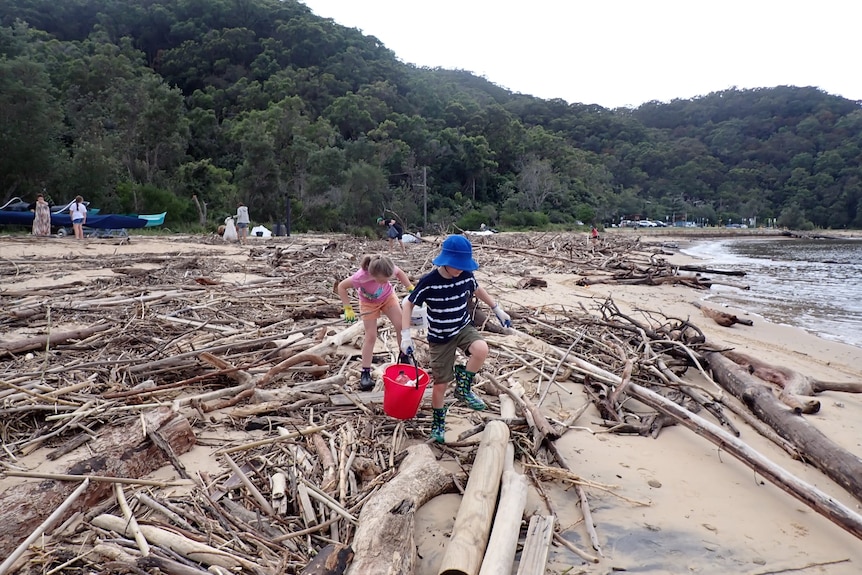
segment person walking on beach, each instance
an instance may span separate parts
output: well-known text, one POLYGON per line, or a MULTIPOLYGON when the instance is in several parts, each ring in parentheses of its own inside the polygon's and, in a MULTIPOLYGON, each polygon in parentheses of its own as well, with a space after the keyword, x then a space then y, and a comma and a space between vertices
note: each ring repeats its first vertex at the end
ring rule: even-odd
POLYGON ((84 239, 83 226, 85 225, 87 216, 87 209, 83 201, 82 196, 78 195, 70 206, 69 211, 75 236, 76 239, 84 239))
POLYGON ((430 351, 430 365, 433 382, 432 403, 433 412, 431 438, 440 444, 445 441, 445 421, 447 409, 444 405, 445 392, 450 383, 455 382, 454 396, 473 410, 484 410, 487 404, 471 391, 475 375, 483 366, 489 351, 488 345, 473 325, 469 311, 469 302, 474 295, 491 309, 504 327, 511 327, 511 318, 483 287, 479 286, 473 273, 480 265, 472 258, 472 244, 462 235, 451 235, 443 241, 441 253, 432 261, 437 267, 421 278, 402 306, 402 320, 401 351, 408 355, 413 353, 414 347, 409 326, 414 306, 425 304, 428 323, 427 337, 430 351), (456 353, 460 349, 467 359, 466 366, 455 365, 456 353))
POLYGON ((248 210, 248 208, 243 202, 239 202, 237 209, 236 220, 237 235, 240 244, 245 244, 248 237, 248 229, 250 221, 248 210))
POLYGON ((49 236, 51 232, 50 206, 44 198, 44 194, 40 193, 36 197, 36 201, 31 206, 31 210, 35 211, 32 227, 32 235, 37 236, 49 236))
MULTIPOLYGON (((401 343, 402 323, 401 309, 390 281, 394 276, 409 291, 413 290, 413 286, 405 272, 396 266, 388 256, 378 255, 365 255, 361 262, 359 270, 338 284, 337 291, 343 304, 344 316, 347 323, 354 323, 357 318, 350 301, 348 290, 353 287, 357 294, 365 333, 361 355, 361 373, 359 387, 361 391, 369 391, 374 388, 375 383, 371 374, 373 352, 378 333, 377 321, 382 312, 390 319, 397 335, 399 347, 401 343)), ((406 359, 399 356, 399 363, 405 363, 406 359)))
POLYGON ((389 252, 391 255, 392 251, 393 243, 397 241, 401 248, 402 254, 406 254, 406 249, 402 240, 403 238, 403 226, 394 219, 385 219, 378 216, 377 221, 378 225, 385 225, 388 227, 387 234, 389 246, 389 252))

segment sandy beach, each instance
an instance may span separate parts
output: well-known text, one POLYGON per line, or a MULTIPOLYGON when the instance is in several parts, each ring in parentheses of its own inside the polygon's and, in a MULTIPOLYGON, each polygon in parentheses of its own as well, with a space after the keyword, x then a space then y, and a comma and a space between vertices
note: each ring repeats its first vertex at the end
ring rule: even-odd
MULTIPOLYGON (((612 434, 598 424, 598 413, 590 406, 557 443, 575 472, 585 479, 613 487, 587 490, 603 556, 598 564, 586 563, 562 547, 552 546, 546 573, 560 575, 624 572, 648 574, 727 574, 764 575, 774 573, 853 575, 862 572, 862 542, 763 478, 717 446, 679 425, 664 429, 657 438, 612 434)), ((694 306, 705 294, 691 288, 671 286, 576 285, 578 276, 531 268, 528 272, 547 281, 547 288, 523 290, 517 286, 523 269, 515 265, 510 275, 479 270, 476 277, 506 308, 522 314, 546 306, 563 304, 594 309, 609 296, 630 315, 643 318, 651 311, 678 318, 690 318, 716 347, 734 349, 822 380, 856 382, 860 381, 861 348, 821 339, 800 330, 752 318, 753 326, 720 327, 694 306)), ((248 257, 248 247, 196 242, 194 238, 133 238, 129 244, 52 239, 31 241, 0 236, 0 258, 6 267, 0 279, 0 291, 92 282, 113 272, 83 263, 101 255, 199 253, 242 261, 248 257), (68 274, 18 276, 13 270, 15 264, 35 257, 70 260, 68 274)), ((418 575, 436 575, 461 496, 450 494, 437 497, 417 512, 418 575)), ((839 445, 862 456, 862 396, 827 391, 819 395, 821 411, 804 417, 839 445)), ((747 444, 789 472, 861 514, 861 502, 812 466, 797 461, 728 412, 747 444)), ((574 490, 557 482, 544 496, 530 488, 525 517, 553 512, 568 541, 583 549, 592 551, 574 490)), ((569 380, 551 390, 542 408, 559 421, 589 401, 578 383, 569 380)), ((212 446, 199 445, 179 458, 189 470, 224 471, 211 456, 212 446)), ((65 461, 47 462, 39 449, 17 463, 47 473, 65 461)), ((446 440, 472 425, 467 413, 453 410, 446 440)), ((670 249, 666 257, 674 264, 690 263, 693 259, 670 249)), ((655 241, 682 246, 691 238, 663 235, 655 241)), ((235 273, 222 279, 240 285, 255 278, 235 273)), ((20 478, 0 478, 0 491, 21 482, 20 478)), ((477 244, 474 257, 482 264, 483 248, 477 244)), ((456 470, 458 465, 443 455, 442 462, 456 470)), ((174 476, 170 467, 158 473, 162 478, 174 476)), ((27 335, 21 332, 4 334, 3 339, 27 335)), ((686 377, 704 383, 691 369, 686 377)), ((724 309, 728 312, 744 317, 744 310, 724 309)), ((489 336, 495 358, 493 342, 508 336, 489 336)))

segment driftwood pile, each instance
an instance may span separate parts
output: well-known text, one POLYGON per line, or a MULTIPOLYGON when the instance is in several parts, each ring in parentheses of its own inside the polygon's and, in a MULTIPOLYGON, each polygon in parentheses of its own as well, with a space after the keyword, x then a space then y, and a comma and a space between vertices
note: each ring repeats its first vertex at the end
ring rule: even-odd
MULTIPOLYGON (((460 490, 464 495, 440 573, 509 573, 520 544, 519 573, 543 573, 552 541, 575 561, 599 562, 603 551, 588 506, 591 483, 577 475, 555 444, 590 404, 560 421, 543 405, 551 389, 583 387, 610 431, 657 436, 664 425, 683 424, 718 444, 861 539, 861 517, 747 449, 723 411, 730 407, 795 456, 810 461, 858 497, 862 494, 862 462, 811 430, 798 414, 812 409, 809 394, 838 387, 711 347, 701 331, 687 319, 651 313, 635 318, 624 314, 610 298, 591 309, 563 302, 538 309, 509 307, 516 329, 507 334, 478 307, 474 313, 493 350, 477 386, 491 406, 481 415, 452 407, 453 417, 469 418, 470 428, 444 445, 428 444, 429 409, 406 423, 387 417, 381 409, 382 391, 356 392, 362 326, 345 326, 334 284, 355 271, 362 254, 380 251, 382 243, 345 236, 274 238, 233 258, 212 254, 206 240, 188 239, 201 247, 197 252, 0 261, 0 365, 0 470, 8 478, 30 478, 0 493, 0 573, 243 573, 370 574, 415 572, 413 517, 417 508, 438 494, 460 490), (541 493, 547 481, 575 486, 592 549, 580 549, 561 536, 551 500, 546 514, 522 520, 527 485, 541 493), (10 280, 32 274, 61 274, 69 268, 111 270, 112 278, 58 282, 46 289, 14 289, 10 280), (219 465, 194 469, 180 457, 196 446, 208 449, 219 465), (629 413, 625 399, 632 396, 655 410, 647 419, 629 413), (695 384, 684 378, 689 369, 720 385, 695 384), (456 460, 465 472, 453 475, 436 460, 456 460), (781 405, 767 380, 783 388, 781 405), (38 469, 51 460, 55 473, 38 469)), ((581 285, 604 283, 682 284, 702 290, 714 283, 703 269, 684 273, 664 260, 668 247, 643 245, 633 238, 589 242, 584 234, 503 234, 473 239, 492 294, 495 276, 517 276, 521 289, 541 288, 543 273, 576 274, 581 285)), ((414 280, 429 270, 440 244, 426 240, 395 260, 414 280)), ((397 352, 391 325, 381 321, 376 366, 394 361, 397 352)), ((843 391, 859 392, 859 383, 840 384, 843 391)))

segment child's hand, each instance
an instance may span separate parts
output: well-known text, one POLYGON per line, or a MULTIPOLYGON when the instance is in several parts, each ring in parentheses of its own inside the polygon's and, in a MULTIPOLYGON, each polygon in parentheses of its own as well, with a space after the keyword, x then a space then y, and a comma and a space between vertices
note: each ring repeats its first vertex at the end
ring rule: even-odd
POLYGON ((508 313, 505 312, 498 303, 497 305, 492 308, 492 310, 500 322, 502 326, 507 328, 511 327, 511 318, 508 313))
POLYGON ((346 323, 350 324, 354 323, 357 319, 354 310, 350 304, 344 306, 344 318, 346 323))
POLYGON ((403 353, 407 355, 412 355, 414 351, 414 347, 411 334, 411 330, 408 328, 401 330, 401 341, 400 348, 403 353))

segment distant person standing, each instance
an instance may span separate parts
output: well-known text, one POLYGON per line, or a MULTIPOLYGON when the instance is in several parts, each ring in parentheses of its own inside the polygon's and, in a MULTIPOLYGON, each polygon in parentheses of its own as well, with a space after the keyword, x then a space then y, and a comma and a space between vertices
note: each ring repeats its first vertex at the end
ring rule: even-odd
POLYGON ((597 229, 594 224, 591 230, 591 238, 594 243, 598 241, 599 239, 599 233, 597 229))
POLYGON ((248 229, 250 221, 248 210, 248 208, 244 203, 240 202, 238 205, 236 217, 236 226, 239 243, 245 244, 248 236, 248 229))
POLYGON ((87 209, 84 203, 82 196, 78 195, 70 206, 69 211, 76 240, 77 239, 84 239, 83 226, 85 225, 87 216, 87 209))
POLYGON ((406 249, 403 243, 403 226, 394 219, 385 219, 378 216, 377 221, 378 225, 384 225, 388 227, 387 232, 389 247, 389 252, 391 255, 392 251, 393 243, 397 241, 401 248, 402 254, 406 254, 406 249))
POLYGON ((36 201, 31 206, 31 210, 35 211, 32 227, 32 234, 35 236, 49 236, 51 232, 51 228, 50 207, 48 203, 44 198, 42 193, 36 195, 36 201))

